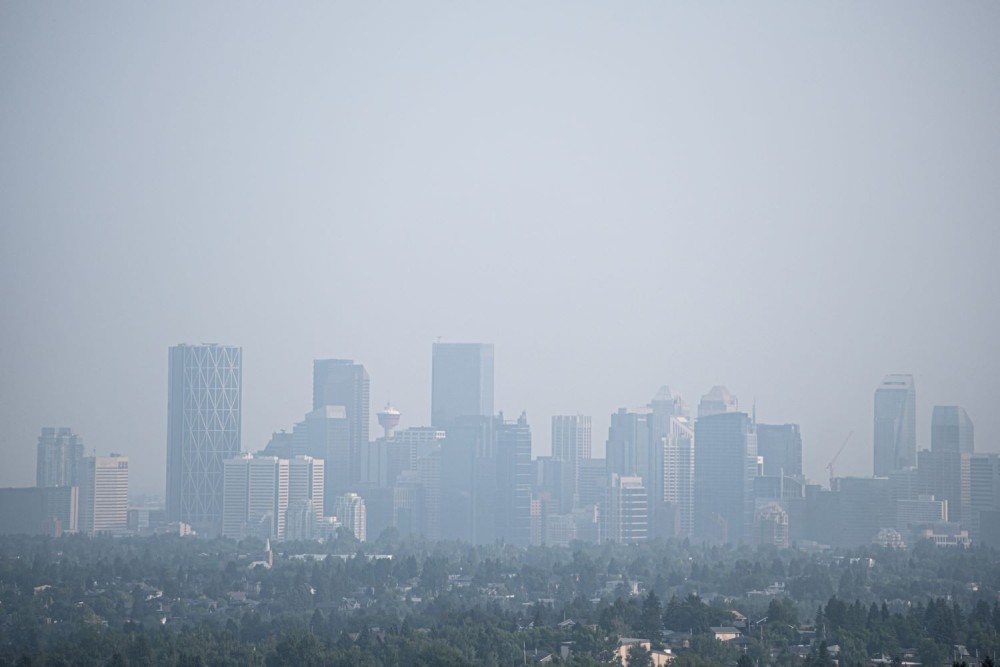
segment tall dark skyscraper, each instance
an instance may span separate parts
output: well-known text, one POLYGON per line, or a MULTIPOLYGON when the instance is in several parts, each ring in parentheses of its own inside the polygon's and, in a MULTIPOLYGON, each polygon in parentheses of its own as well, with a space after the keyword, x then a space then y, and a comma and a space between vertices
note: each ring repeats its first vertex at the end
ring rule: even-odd
POLYGON ((698 536, 734 543, 750 539, 753 519, 753 482, 757 472, 757 455, 755 427, 748 414, 740 412, 715 412, 698 418, 695 427, 694 467, 695 485, 694 494, 695 531, 698 536))
POLYGON ((217 345, 179 345, 169 349, 167 475, 166 498, 168 519, 190 523, 197 531, 217 535, 221 530, 224 482, 224 460, 239 455, 241 446, 242 350, 238 347, 217 345))
MULTIPOLYGON (((363 365, 354 363, 353 360, 335 359, 314 360, 313 377, 313 410, 328 406, 345 406, 350 436, 349 472, 348 476, 351 482, 360 482, 362 478, 362 466, 363 454, 369 442, 370 414, 370 382, 368 374, 363 365)), ((325 472, 328 476, 334 474, 329 463, 325 472)))
POLYGON ((432 350, 432 406, 431 423, 434 428, 447 430, 449 424, 459 417, 484 417, 492 420, 494 415, 494 348, 492 344, 470 343, 434 343, 432 350))
POLYGON ((932 414, 931 437, 931 450, 937 452, 957 452, 969 454, 974 453, 974 426, 963 407, 956 406, 934 406, 932 414))
POLYGON ((36 487, 78 486, 77 473, 84 451, 82 438, 72 433, 70 428, 44 427, 37 443, 36 487))
POLYGON ((912 375, 887 375, 875 393, 874 404, 874 475, 880 477, 888 476, 891 472, 916 465, 916 425, 915 389, 912 375))

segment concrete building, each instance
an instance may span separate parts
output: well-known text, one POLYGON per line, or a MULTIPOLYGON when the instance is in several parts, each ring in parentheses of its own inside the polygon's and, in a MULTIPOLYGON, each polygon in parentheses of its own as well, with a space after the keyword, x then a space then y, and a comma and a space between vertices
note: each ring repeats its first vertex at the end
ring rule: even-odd
POLYGON ((222 526, 224 480, 224 460, 239 455, 241 448, 242 348, 222 345, 179 345, 169 349, 166 496, 167 519, 190 524, 197 532, 210 535, 219 534, 222 526))
POLYGON ((79 531, 91 535, 106 533, 116 534, 125 532, 127 528, 128 510, 129 467, 128 458, 113 454, 109 456, 92 456, 82 458, 77 477, 79 481, 79 506, 78 523, 79 531))
POLYGON ((78 486, 76 477, 84 451, 84 445, 81 437, 72 433, 72 429, 65 427, 44 427, 38 439, 37 446, 36 473, 36 487, 78 486))
POLYGON ((916 465, 916 426, 915 389, 912 375, 887 375, 875 393, 874 402, 874 476, 879 477, 887 477, 891 472, 916 465))

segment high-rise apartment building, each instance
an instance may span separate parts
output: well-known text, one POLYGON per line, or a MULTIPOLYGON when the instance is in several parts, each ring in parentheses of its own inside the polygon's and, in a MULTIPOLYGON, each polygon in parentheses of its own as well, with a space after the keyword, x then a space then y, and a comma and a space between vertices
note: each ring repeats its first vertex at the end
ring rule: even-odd
MULTIPOLYGON (((324 494, 325 476, 325 460, 300 455, 289 460, 289 483, 288 487, 289 511, 298 502, 298 507, 305 506, 312 516, 312 531, 314 535, 318 535, 325 511, 324 494)), ((302 534, 289 535, 286 522, 286 539, 308 539, 308 535, 302 534)))
POLYGON ((364 448, 369 444, 370 424, 370 384, 369 375, 363 365, 354 363, 353 360, 335 359, 314 360, 313 375, 313 411, 326 406, 344 406, 349 432, 349 456, 347 477, 352 484, 362 480, 364 448))
POLYGON ((203 533, 216 534, 222 529, 224 481, 224 460, 240 455, 241 447, 242 352, 240 347, 217 345, 179 345, 169 349, 167 474, 166 497, 167 513, 169 520, 186 522, 203 533))
POLYGON ((78 509, 78 524, 80 532, 92 535, 104 533, 120 533, 125 531, 127 527, 129 471, 128 458, 113 454, 109 456, 92 456, 82 458, 77 477, 79 482, 78 509))
POLYGON ((84 451, 82 438, 72 433, 71 428, 61 427, 44 427, 38 439, 36 469, 36 487, 78 486, 76 476, 84 451))
POLYGON ((764 458, 764 476, 781 476, 798 477, 802 475, 802 442, 799 424, 772 425, 768 424, 756 424, 758 454, 764 458))
POLYGON ((493 344, 469 343, 434 343, 432 349, 432 405, 431 424, 434 428, 447 430, 456 418, 474 416, 492 420, 494 413, 494 348, 493 344))
POLYGON ((356 493, 348 493, 335 498, 334 512, 343 527, 351 530, 356 539, 362 542, 367 540, 367 528, 366 507, 364 499, 356 493))
POLYGON ((552 416, 551 443, 552 459, 562 462, 561 470, 562 476, 560 487, 560 512, 567 513, 579 505, 578 485, 579 481, 579 460, 591 458, 592 446, 592 421, 590 416, 578 415, 552 416))
POLYGON ((974 426, 966 411, 961 406, 934 406, 932 413, 931 438, 931 450, 937 452, 958 452, 968 454, 974 453, 974 426))
POLYGON ((706 538, 733 543, 751 540, 754 515, 753 481, 757 474, 757 453, 755 428, 749 416, 741 412, 712 412, 706 416, 700 416, 695 425, 695 469, 694 473, 695 497, 695 533, 706 538))
POLYGON ((916 465, 916 424, 915 389, 912 375, 887 375, 875 393, 874 402, 874 476, 885 477, 891 472, 916 465))
POLYGON ((682 537, 690 537, 694 532, 694 485, 695 463, 695 434, 693 425, 687 418, 678 416, 670 419, 668 432, 663 438, 663 492, 662 501, 675 508, 680 523, 673 532, 682 537))

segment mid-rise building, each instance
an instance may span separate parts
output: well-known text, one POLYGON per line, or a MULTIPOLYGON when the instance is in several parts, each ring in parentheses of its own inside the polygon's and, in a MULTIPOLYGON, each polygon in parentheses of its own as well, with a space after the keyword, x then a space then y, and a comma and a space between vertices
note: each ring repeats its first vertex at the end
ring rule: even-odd
POLYGON ((769 503, 755 510, 755 518, 756 540, 757 544, 772 546, 782 549, 789 547, 789 518, 787 513, 779 503, 769 503))
POLYGON ((921 495, 932 495, 939 500, 947 501, 947 521, 957 523, 967 528, 971 525, 971 454, 956 451, 942 450, 937 451, 921 450, 918 456, 918 487, 921 495))
POLYGON ((641 478, 634 476, 622 476, 612 473, 609 478, 609 482, 601 512, 602 524, 601 541, 629 544, 643 542, 648 539, 649 529, 648 496, 641 478))
POLYGON ((49 487, 0 488, 0 534, 14 534, 45 535, 58 537, 64 532, 76 532, 78 528, 78 497, 79 487, 75 486, 49 487))
POLYGON ((896 523, 896 509, 891 500, 891 488, 888 478, 878 477, 843 477, 833 479, 835 493, 837 497, 836 529, 832 546, 853 547, 871 544, 882 528, 892 528, 896 523))
POLYGON ((970 534, 974 542, 981 542, 1000 548, 1000 455, 993 453, 977 453, 970 456, 970 510, 972 517, 970 534))
POLYGON ((72 433, 72 429, 65 427, 44 427, 38 439, 36 467, 36 487, 78 486, 76 477, 84 451, 84 445, 81 437, 72 433))
MULTIPOLYGON (((314 361, 313 372, 313 411, 329 406, 343 406, 348 428, 348 456, 346 476, 350 483, 361 482, 363 472, 364 448, 369 444, 370 424, 370 378, 364 366, 345 359, 323 359, 314 361)), ((328 461, 332 469, 333 463, 328 461)))
POLYGON ((874 475, 878 477, 887 477, 891 472, 916 465, 916 426, 915 389, 912 375, 887 375, 875 393, 874 402, 874 475))
POLYGON ((113 454, 109 456, 98 456, 82 457, 77 477, 79 482, 79 503, 78 524, 80 532, 92 535, 106 533, 116 534, 124 532, 127 528, 129 471, 128 458, 113 454))
POLYGON ((168 520, 187 523, 203 534, 219 534, 222 526, 225 460, 240 455, 241 445, 242 353, 239 347, 216 345, 179 345, 169 349, 168 380, 168 423, 166 504, 168 520))
POLYGON ((771 476, 788 476, 793 477, 802 475, 802 442, 799 424, 772 425, 768 424, 756 424, 758 455, 763 456, 764 466, 764 475, 771 476))

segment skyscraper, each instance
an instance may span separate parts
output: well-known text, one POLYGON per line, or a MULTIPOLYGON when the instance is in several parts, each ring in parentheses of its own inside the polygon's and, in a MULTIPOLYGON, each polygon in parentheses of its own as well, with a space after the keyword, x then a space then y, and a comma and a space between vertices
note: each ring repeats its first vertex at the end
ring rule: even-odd
POLYGON ((874 404, 874 475, 880 477, 886 477, 891 472, 916 465, 915 389, 912 375, 887 375, 875 393, 874 404))
POLYGON ((678 416, 670 418, 669 431, 664 437, 663 478, 663 501, 676 508, 680 524, 675 532, 683 537, 692 536, 694 527, 694 487, 695 451, 694 428, 687 418, 678 416))
POLYGON ((591 458, 592 442, 592 434, 591 417, 580 415, 571 415, 567 416, 552 416, 551 444, 552 459, 563 463, 561 469, 562 477, 560 488, 560 512, 567 513, 579 504, 578 481, 579 460, 591 458))
POLYGON ((169 349, 167 474, 166 499, 168 519, 190 524, 197 530, 213 535, 221 531, 224 487, 224 460, 239 455, 241 448, 242 351, 239 347, 216 345, 179 345, 169 349))
POLYGON ((785 476, 796 477, 802 475, 802 442, 799 424, 774 425, 766 424, 758 424, 756 428, 758 453, 764 460, 764 476, 785 476))
POLYGON ((956 406, 934 406, 932 414, 931 437, 931 450, 935 452, 959 452, 969 454, 974 453, 974 425, 963 407, 956 406))
POLYGON ((78 474, 79 486, 78 524, 80 532, 92 535, 102 533, 119 533, 125 531, 127 526, 129 469, 128 458, 113 454, 106 457, 99 456, 83 457, 78 474))
POLYGON ((432 406, 431 423, 434 428, 447 430, 449 425, 457 418, 472 416, 494 419, 494 348, 492 344, 472 343, 434 343, 432 349, 432 406))
POLYGON ((710 389, 710 391, 701 398, 698 408, 698 418, 709 416, 722 413, 735 412, 738 410, 738 400, 725 386, 717 385, 710 389))
POLYGON ((304 455, 325 461, 324 503, 327 508, 332 507, 335 498, 352 490, 358 482, 350 477, 351 448, 349 423, 345 407, 327 405, 316 409, 306 415, 304 420, 294 426, 292 450, 295 455, 304 455))
POLYGON ((497 498, 495 509, 496 525, 496 536, 512 544, 527 546, 530 540, 530 510, 533 467, 531 461, 531 432, 524 412, 515 422, 505 422, 501 413, 496 422, 496 452, 497 498))
POLYGON ((78 486, 76 476, 84 450, 82 438, 72 433, 70 428, 44 427, 38 439, 36 469, 36 487, 78 486))
POLYGON ((238 539, 248 536, 253 536, 265 539, 283 540, 285 536, 285 523, 289 494, 289 461, 270 456, 256 456, 248 453, 229 459, 224 462, 224 506, 222 536, 238 539))
POLYGON ((695 532, 703 537, 734 543, 750 539, 753 520, 753 480, 757 473, 757 452, 755 426, 745 412, 719 412, 704 416, 700 416, 695 425, 695 532))
POLYGON ((362 478, 362 465, 364 448, 369 444, 370 424, 370 382, 368 374, 364 366, 345 359, 325 359, 314 361, 313 372, 313 410, 328 406, 344 406, 349 430, 349 466, 347 474, 350 482, 359 482, 362 478))

